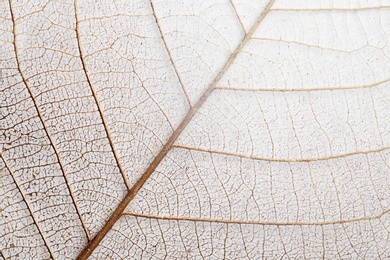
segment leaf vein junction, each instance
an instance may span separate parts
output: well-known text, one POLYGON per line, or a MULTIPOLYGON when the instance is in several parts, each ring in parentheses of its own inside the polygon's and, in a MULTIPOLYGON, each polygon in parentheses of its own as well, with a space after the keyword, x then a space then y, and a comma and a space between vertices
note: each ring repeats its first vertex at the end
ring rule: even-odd
POLYGON ((129 191, 100 231, 85 247, 78 256, 77 259, 82 260, 87 259, 122 215, 128 205, 136 195, 158 166, 172 148, 176 140, 194 116, 206 101, 208 98, 216 88, 217 84, 229 68, 237 56, 252 37, 252 36, 269 12, 275 0, 271 0, 256 21, 250 30, 245 36, 211 83, 208 88, 195 104, 191 107, 189 111, 175 131, 173 133, 161 150, 143 174, 129 191))

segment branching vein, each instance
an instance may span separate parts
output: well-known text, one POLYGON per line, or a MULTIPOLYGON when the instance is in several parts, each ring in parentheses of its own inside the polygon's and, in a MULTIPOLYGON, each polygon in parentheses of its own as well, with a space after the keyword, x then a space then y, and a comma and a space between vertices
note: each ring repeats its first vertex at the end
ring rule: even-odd
POLYGON ((271 158, 254 156, 245 154, 229 152, 222 151, 218 150, 193 147, 176 144, 172 147, 178 148, 196 151, 211 153, 237 157, 241 158, 245 158, 255 160, 259 160, 273 162, 304 162, 321 161, 334 159, 346 157, 355 155, 359 155, 373 153, 377 153, 386 150, 390 149, 390 147, 384 147, 377 149, 366 151, 359 151, 341 154, 337 155, 333 155, 324 157, 310 158, 293 159, 285 158, 271 158))
POLYGON ((374 216, 368 217, 364 217, 349 219, 344 219, 332 221, 314 222, 272 222, 262 221, 240 220, 230 220, 207 218, 184 217, 176 216, 160 216, 144 214, 141 214, 129 211, 126 211, 122 214, 136 217, 153 219, 160 220, 188 221, 199 222, 223 223, 228 224, 234 224, 257 225, 262 225, 285 226, 316 226, 333 225, 364 221, 368 221, 382 218, 382 217, 390 212, 390 210, 386 210, 379 214, 374 216))
POLYGON ((14 173, 13 172, 5 159, 2 153, 0 153, 0 157, 3 161, 5 166, 10 174, 16 186, 24 201, 32 219, 34 223, 37 228, 39 233, 43 240, 45 245, 49 252, 51 257, 54 259, 54 255, 41 229, 35 216, 34 212, 31 207, 20 186, 19 183, 15 177, 14 173))
POLYGON ((237 56, 242 50, 269 12, 275 0, 271 0, 252 27, 235 50, 228 59, 224 65, 211 83, 209 87, 199 99, 191 108, 175 131, 174 131, 169 139, 141 177, 137 181, 129 191, 105 224, 98 234, 90 241, 79 255, 77 259, 83 260, 88 258, 110 230, 111 230, 113 226, 122 215, 126 208, 155 170, 173 146, 176 140, 191 120, 215 89, 220 80, 229 68, 237 56))
POLYGON ((55 146, 51 136, 48 130, 38 105, 26 78, 24 75, 20 66, 19 52, 16 44, 17 40, 15 17, 14 15, 12 2, 13 1, 9 0, 11 17, 13 24, 13 33, 14 39, 13 43, 15 50, 15 57, 17 61, 17 69, 21 77, 23 82, 26 87, 31 98, 40 120, 42 124, 44 130, 54 151, 55 155, 60 167, 63 177, 64 175, 65 182, 70 194, 70 196, 74 205, 79 218, 82 225, 87 238, 89 239, 89 233, 86 228, 80 211, 78 207, 76 202, 75 197, 70 186, 70 183, 64 170, 64 166, 60 158, 59 153, 55 146))
POLYGON ((80 42, 79 27, 79 21, 77 11, 77 0, 75 0, 74 3, 74 7, 76 23, 76 28, 75 28, 78 47, 79 55, 80 53, 80 58, 85 75, 89 86, 92 92, 99 113, 102 120, 103 125, 112 151, 117 165, 127 188, 128 189, 130 188, 126 177, 118 156, 115 149, 114 150, 114 146, 107 123, 107 121, 104 115, 95 90, 91 82, 89 74, 85 64, 84 57, 81 44, 80 42))

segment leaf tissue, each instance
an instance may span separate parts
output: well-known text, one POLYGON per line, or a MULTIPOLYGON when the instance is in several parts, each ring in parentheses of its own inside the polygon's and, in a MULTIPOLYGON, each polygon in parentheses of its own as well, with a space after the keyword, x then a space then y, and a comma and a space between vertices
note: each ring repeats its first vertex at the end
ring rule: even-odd
POLYGON ((0 0, 0 259, 309 259, 390 259, 390 0, 384 0, 294 0, 150 0, 0 0))

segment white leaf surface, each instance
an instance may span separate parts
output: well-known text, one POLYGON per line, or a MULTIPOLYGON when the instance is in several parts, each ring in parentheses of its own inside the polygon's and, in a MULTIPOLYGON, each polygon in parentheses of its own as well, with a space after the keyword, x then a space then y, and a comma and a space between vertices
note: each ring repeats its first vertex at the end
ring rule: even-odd
POLYGON ((334 259, 390 259, 390 43, 390 1, 306 1, 264 0, 166 1, 86 0, 50 1, 0 0, 0 259, 334 259))

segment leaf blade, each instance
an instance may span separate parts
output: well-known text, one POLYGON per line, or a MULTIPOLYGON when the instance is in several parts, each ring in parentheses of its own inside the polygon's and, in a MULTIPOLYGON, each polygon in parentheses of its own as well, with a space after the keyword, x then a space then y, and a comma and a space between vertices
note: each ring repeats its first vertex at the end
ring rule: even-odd
POLYGON ((77 259, 83 260, 89 257, 118 220, 128 205, 139 191, 171 149, 176 140, 197 112, 202 106, 210 95, 214 90, 216 85, 227 70, 237 55, 245 45, 266 16, 275 0, 271 0, 263 11, 254 25, 227 61, 210 85, 206 91, 195 104, 195 105, 191 107, 188 113, 180 124, 173 133, 162 149, 152 162, 145 172, 138 180, 130 190, 102 229, 88 244, 79 255, 77 259))

